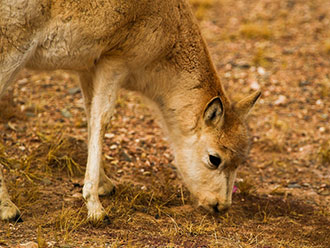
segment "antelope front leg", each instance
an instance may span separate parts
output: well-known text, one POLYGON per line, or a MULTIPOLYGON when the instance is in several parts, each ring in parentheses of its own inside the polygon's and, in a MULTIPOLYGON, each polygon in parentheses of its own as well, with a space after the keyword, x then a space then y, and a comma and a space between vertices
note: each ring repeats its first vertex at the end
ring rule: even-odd
POLYGON ((19 222, 22 221, 20 211, 10 199, 4 180, 4 178, 2 172, 2 165, 0 165, 0 219, 2 220, 15 221, 19 222))
MULTIPOLYGON (((90 72, 80 72, 79 75, 80 84, 82 91, 84 100, 86 116, 87 116, 88 128, 88 137, 90 137, 90 125, 91 107, 93 96, 94 89, 93 88, 93 78, 90 72)), ((111 195, 115 190, 115 187, 111 180, 106 176, 103 165, 104 165, 103 161, 100 168, 100 178, 99 182, 98 191, 99 196, 111 195)))
POLYGON ((113 111, 117 91, 121 83, 125 81, 128 73, 122 63, 111 61, 107 61, 103 60, 97 65, 93 79, 93 94, 91 104, 89 122, 88 156, 87 166, 86 171, 83 190, 83 196, 86 201, 88 212, 88 217, 91 221, 96 222, 101 220, 105 217, 106 213, 99 200, 98 192, 100 180, 100 173, 102 176, 101 180, 104 180, 104 172, 102 167, 102 152, 103 138, 106 126, 110 119, 113 111))

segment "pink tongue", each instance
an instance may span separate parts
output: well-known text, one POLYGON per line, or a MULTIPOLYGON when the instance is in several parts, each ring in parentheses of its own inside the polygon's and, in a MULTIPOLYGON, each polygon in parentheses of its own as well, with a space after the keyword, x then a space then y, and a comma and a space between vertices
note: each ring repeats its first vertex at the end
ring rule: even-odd
POLYGON ((238 188, 234 185, 232 193, 234 194, 234 192, 235 194, 238 188))

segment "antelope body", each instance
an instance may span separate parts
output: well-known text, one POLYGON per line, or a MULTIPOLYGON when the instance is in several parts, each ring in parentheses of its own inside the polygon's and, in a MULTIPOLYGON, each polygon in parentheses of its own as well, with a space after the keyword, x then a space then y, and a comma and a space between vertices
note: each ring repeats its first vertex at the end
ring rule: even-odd
MULTIPOLYGON (((186 185, 202 206, 212 211, 222 211, 230 206, 233 185, 237 168, 248 151, 248 138, 245 117, 261 93, 257 92, 236 103, 231 103, 225 93, 214 68, 204 41, 189 6, 184 0, 8 0, 0 0, 0 96, 15 78, 18 72, 25 67, 36 69, 49 70, 63 69, 73 71, 79 75, 88 122, 88 158, 83 190, 90 220, 99 220, 105 218, 105 212, 99 200, 99 196, 113 192, 114 186, 109 178, 105 175, 102 163, 102 141, 106 125, 111 117, 118 89, 123 88, 139 92, 145 96, 158 111, 175 154, 177 167, 186 185)), ((19 219, 20 213, 18 209, 10 199, 0 169, 0 219, 5 220, 19 219)))

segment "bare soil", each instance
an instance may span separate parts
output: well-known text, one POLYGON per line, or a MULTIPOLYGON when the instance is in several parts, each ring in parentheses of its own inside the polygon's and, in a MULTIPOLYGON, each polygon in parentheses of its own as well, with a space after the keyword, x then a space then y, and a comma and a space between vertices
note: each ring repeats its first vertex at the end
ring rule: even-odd
POLYGON ((101 199, 111 219, 111 223, 95 225, 86 222, 86 209, 81 195, 83 174, 87 155, 87 127, 81 94, 76 77, 66 72, 40 72, 24 71, 0 102, 0 161, 5 167, 4 173, 12 199, 22 211, 23 223, 0 223, 0 247, 23 247, 24 243, 32 241, 43 247, 248 247, 269 248, 292 247, 330 247, 330 65, 330 1, 318 0, 309 1, 301 0, 191 0, 202 31, 224 86, 232 99, 237 100, 256 89, 261 89, 263 94, 252 113, 249 120, 253 143, 247 165, 240 167, 236 182, 238 190, 233 196, 233 206, 226 215, 212 215, 194 207, 194 201, 176 174, 172 155, 167 142, 152 114, 139 96, 130 92, 122 91, 116 105, 116 111, 107 131, 104 148, 106 172, 117 184, 116 194, 101 199))

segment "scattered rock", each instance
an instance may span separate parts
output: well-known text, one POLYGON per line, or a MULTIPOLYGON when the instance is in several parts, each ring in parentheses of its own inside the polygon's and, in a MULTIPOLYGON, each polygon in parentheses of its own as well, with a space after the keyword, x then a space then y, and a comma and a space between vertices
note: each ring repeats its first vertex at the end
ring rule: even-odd
POLYGON ((175 179, 176 178, 176 174, 175 173, 171 173, 169 177, 171 179, 175 179))
POLYGON ((114 144, 110 146, 110 150, 114 150, 117 149, 118 146, 115 144, 114 144))
POLYGON ((114 158, 113 157, 106 154, 103 156, 108 160, 114 160, 114 158))
POLYGON ((21 151, 25 151, 27 149, 22 145, 18 147, 21 151))
POLYGON ((323 101, 320 99, 319 98, 316 102, 316 105, 323 105, 323 101))
POLYGON ((28 117, 34 117, 37 115, 31 112, 25 112, 25 115, 28 117))
POLYGON ((16 248, 38 248, 38 244, 34 242, 26 242, 28 243, 18 245, 16 248))
POLYGON ((326 128, 325 130, 325 127, 320 127, 319 130, 321 133, 325 132, 326 128))
POLYGON ((257 70, 258 74, 262 76, 266 74, 266 72, 264 68, 262 67, 258 67, 257 70))
POLYGON ((143 174, 145 176, 150 176, 151 174, 151 172, 149 171, 144 171, 143 174))
POLYGON ((107 133, 103 136, 106 138, 109 138, 110 139, 114 137, 115 135, 112 133, 107 133))
POLYGON ((302 186, 305 187, 310 187, 312 186, 308 183, 302 183, 302 186))
POLYGON ((75 88, 70 88, 68 91, 69 94, 73 95, 80 92, 80 90, 81 92, 80 87, 73 87, 75 88))
POLYGON ((311 84, 311 82, 307 80, 303 81, 300 81, 299 84, 300 87, 303 87, 311 84))
POLYGON ((253 81, 250 85, 250 88, 254 90, 259 90, 260 88, 260 86, 258 82, 257 81, 253 81))
POLYGON ((76 193, 75 193, 71 196, 74 198, 81 199, 82 198, 82 194, 78 192, 76 193))
POLYGON ((302 186, 300 184, 294 183, 289 183, 287 186, 287 188, 301 188, 302 186))
POLYGON ((318 191, 316 192, 320 195, 325 196, 329 196, 330 194, 330 185, 322 185, 318 191))
POLYGON ((280 95, 276 101, 273 103, 276 105, 280 105, 285 104, 287 100, 286 96, 282 95, 280 95))
POLYGON ((68 112, 70 111, 66 109, 62 109, 61 112, 62 115, 67 118, 71 118, 72 116, 70 112, 68 112))
POLYGON ((237 63, 233 63, 233 66, 236 67, 243 69, 248 69, 252 66, 246 61, 238 61, 237 63))
POLYGON ((283 50, 283 54, 290 55, 288 54, 293 54, 294 52, 294 50, 293 49, 285 48, 283 50))
POLYGON ((123 152, 120 154, 122 160, 129 162, 132 162, 132 159, 131 158, 127 153, 123 152))

